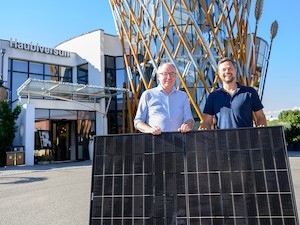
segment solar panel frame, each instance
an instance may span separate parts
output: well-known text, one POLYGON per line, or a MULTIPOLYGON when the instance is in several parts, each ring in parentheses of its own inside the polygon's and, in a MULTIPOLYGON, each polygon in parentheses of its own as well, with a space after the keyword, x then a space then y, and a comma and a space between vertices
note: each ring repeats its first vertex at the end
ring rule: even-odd
POLYGON ((187 133, 169 132, 156 136, 149 134, 129 134, 98 136, 94 136, 94 156, 92 174, 90 211, 90 225, 96 225, 116 224, 147 225, 193 224, 210 225, 245 224, 249 225, 256 224, 260 225, 271 224, 297 225, 299 224, 292 178, 284 138, 284 132, 281 126, 274 127, 246 128, 222 130, 194 131, 187 133))

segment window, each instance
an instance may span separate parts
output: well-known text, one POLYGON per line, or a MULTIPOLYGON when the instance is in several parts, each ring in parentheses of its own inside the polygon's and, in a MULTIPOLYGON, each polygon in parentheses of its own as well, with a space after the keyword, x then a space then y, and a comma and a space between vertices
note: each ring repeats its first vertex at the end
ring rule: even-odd
POLYGON ((23 72, 28 73, 28 63, 27 61, 13 60, 12 65, 12 70, 18 72, 23 72))
MULTIPOLYGON (((119 57, 105 56, 105 85, 108 87, 112 87, 123 88, 124 82, 128 82, 127 74, 126 73, 124 69, 124 66, 123 57, 119 57)), ((109 108, 109 112, 107 116, 108 118, 108 133, 112 134, 113 133, 121 133, 123 132, 122 123, 123 117, 123 113, 122 109, 123 101, 124 100, 122 95, 117 95, 112 98, 111 101, 109 108)), ((125 112, 127 115, 127 110, 125 112)), ((113 93, 113 91, 110 92, 113 93)), ((106 102, 108 101, 107 99, 106 102)))
POLYGON ((59 66, 59 78, 60 76, 59 80, 63 82, 67 82, 71 83, 72 81, 72 69, 71 67, 59 66))
POLYGON ((81 65, 77 67, 77 83, 80 84, 88 84, 88 64, 83 64, 85 65, 81 65))
POLYGON ((8 68, 8 73, 10 77, 8 79, 9 87, 11 90, 10 94, 10 98, 12 102, 16 101, 18 98, 16 90, 29 78, 43 80, 49 80, 67 82, 72 83, 72 67, 69 67, 57 65, 53 65, 34 62, 25 61, 13 59, 9 59, 8 68))
POLYGON ((56 65, 50 65, 46 64, 45 67, 45 80, 59 81, 66 82, 72 82, 72 67, 68 67, 56 65))
POLYGON ((29 72, 35 74, 43 74, 43 64, 39 63, 29 62, 29 72))
POLYGON ((12 73, 13 79, 12 83, 11 81, 12 87, 11 86, 12 93, 11 91, 12 97, 11 95, 12 102, 16 102, 14 101, 18 100, 17 91, 16 91, 28 78, 28 74, 22 73, 14 72, 12 73))

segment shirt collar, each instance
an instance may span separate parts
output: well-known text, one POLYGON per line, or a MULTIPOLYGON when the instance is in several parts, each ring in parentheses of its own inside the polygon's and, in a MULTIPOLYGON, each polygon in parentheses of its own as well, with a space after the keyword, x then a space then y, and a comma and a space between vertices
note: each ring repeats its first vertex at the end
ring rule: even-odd
MULTIPOLYGON (((242 86, 241 86, 239 82, 235 82, 237 83, 237 88, 234 93, 235 93, 239 92, 242 86)), ((227 93, 223 88, 222 86, 220 89, 220 90, 227 93)))
POLYGON ((239 92, 241 88, 241 84, 240 86, 239 82, 235 82, 237 83, 237 87, 236 92, 239 92))
MULTIPOLYGON (((160 83, 157 87, 159 91, 164 91, 162 92, 166 93, 160 83)), ((176 88, 173 86, 172 90, 170 94, 174 94, 172 93, 176 92, 176 88)))

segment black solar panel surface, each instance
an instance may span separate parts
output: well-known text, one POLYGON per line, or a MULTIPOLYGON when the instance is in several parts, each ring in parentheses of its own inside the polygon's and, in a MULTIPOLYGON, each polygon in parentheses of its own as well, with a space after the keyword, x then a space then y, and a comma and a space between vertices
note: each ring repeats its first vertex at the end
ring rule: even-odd
POLYGON ((95 142, 92 181, 92 194, 90 214, 90 225, 178 225, 182 224, 195 225, 298 225, 298 218, 288 159, 284 142, 284 136, 282 127, 265 127, 263 128, 255 128, 224 130, 198 131, 184 133, 171 132, 156 136, 149 134, 138 134, 95 136, 95 142))

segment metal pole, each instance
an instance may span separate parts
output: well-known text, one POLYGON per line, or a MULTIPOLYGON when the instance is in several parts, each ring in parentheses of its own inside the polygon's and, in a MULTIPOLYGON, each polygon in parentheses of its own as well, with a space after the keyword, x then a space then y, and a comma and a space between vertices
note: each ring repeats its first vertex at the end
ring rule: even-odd
POLYGON ((1 48, 0 51, 0 52, 2 55, 1 64, 1 68, 0 81, 0 85, 2 85, 3 81, 3 73, 4 69, 3 71, 4 61, 4 54, 6 53, 6 49, 1 48))
POLYGON ((3 71, 4 59, 4 55, 6 51, 6 49, 2 49, 1 47, 0 52, 2 54, 1 65, 0 83, 0 101, 1 101, 7 98, 7 93, 6 89, 3 85, 3 73, 4 69, 3 71))
POLYGON ((273 39, 276 37, 278 29, 278 22, 275 20, 272 24, 271 26, 270 35, 271 40, 270 47, 268 55, 267 63, 264 77, 262 90, 261 95, 261 102, 263 98, 264 91, 266 80, 268 69, 270 57, 270 55, 272 47, 273 39))

